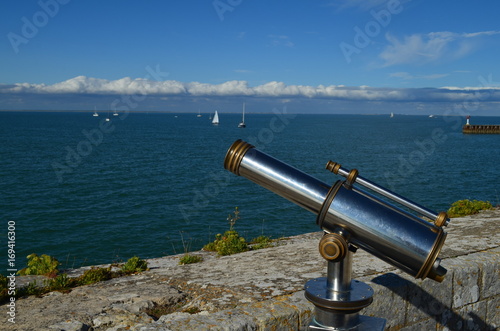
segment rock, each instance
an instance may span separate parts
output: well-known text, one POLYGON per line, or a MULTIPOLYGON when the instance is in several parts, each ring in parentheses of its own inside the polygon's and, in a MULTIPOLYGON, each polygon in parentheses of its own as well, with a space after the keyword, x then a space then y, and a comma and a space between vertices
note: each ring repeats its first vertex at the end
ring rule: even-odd
POLYGON ((66 321, 53 325, 49 326, 50 331, 51 330, 66 331, 85 331, 89 330, 89 326, 84 324, 84 323, 77 321, 66 321))

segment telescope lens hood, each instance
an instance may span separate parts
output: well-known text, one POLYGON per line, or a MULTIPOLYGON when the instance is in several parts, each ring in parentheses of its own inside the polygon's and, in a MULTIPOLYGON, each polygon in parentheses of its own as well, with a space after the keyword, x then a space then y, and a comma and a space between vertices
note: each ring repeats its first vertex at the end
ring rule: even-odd
POLYGON ((238 138, 231 146, 227 152, 224 161, 224 168, 235 174, 239 176, 239 168, 242 160, 246 153, 249 149, 254 148, 254 146, 238 138))

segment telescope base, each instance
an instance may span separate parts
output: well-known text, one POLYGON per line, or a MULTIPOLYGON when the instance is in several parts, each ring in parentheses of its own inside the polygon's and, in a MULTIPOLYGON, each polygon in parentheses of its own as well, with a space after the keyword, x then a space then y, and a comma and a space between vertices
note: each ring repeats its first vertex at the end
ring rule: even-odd
POLYGON ((317 330, 334 331, 383 331, 385 326, 385 319, 359 315, 360 310, 370 305, 372 301, 373 291, 370 286, 360 281, 354 280, 342 291, 335 291, 331 287, 327 277, 321 277, 307 281, 305 288, 305 298, 315 305, 314 316, 312 321, 308 328, 309 331, 317 330))
POLYGON ((383 331, 385 327, 386 320, 381 318, 373 317, 362 315, 358 316, 359 324, 353 327, 349 328, 336 327, 328 326, 323 326, 319 324, 313 319, 313 320, 308 327, 307 331, 344 331, 342 330, 349 331, 383 331))

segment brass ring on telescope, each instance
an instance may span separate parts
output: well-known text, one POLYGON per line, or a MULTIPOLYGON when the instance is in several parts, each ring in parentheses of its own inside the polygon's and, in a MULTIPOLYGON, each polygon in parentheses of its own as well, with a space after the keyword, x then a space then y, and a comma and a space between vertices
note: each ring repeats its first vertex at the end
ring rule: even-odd
POLYGON ((328 161, 326 165, 326 169, 330 171, 335 174, 338 174, 339 169, 341 168, 341 164, 334 162, 330 160, 331 161, 328 161))
MULTIPOLYGON (((418 273, 416 274, 415 278, 419 278, 424 279, 429 276, 429 272, 430 272, 444 244, 447 234, 440 227, 438 234, 432 248, 418 273)), ((438 282, 442 282, 445 276, 433 275, 433 277, 428 277, 438 282)))
POLYGON ((316 221, 316 224, 321 228, 322 228, 322 224, 327 213, 334 198, 338 192, 342 184, 340 180, 335 183, 332 186, 329 190, 325 199, 318 214, 316 221))
POLYGON ((357 178, 359 173, 357 169, 352 169, 349 173, 346 180, 346 185, 349 187, 353 185, 357 178))
POLYGON ((239 176, 239 168, 242 160, 248 150, 255 147, 255 146, 245 142, 238 138, 231 146, 228 150, 225 157, 224 162, 224 168, 239 176))
POLYGON ((348 245, 344 237, 337 233, 329 233, 324 235, 320 241, 319 246, 319 251, 322 257, 327 260, 333 262, 337 262, 343 260, 348 250, 348 245))
POLYGON ((441 227, 444 225, 446 225, 447 219, 448 221, 448 216, 446 212, 440 212, 434 223, 436 226, 441 227))

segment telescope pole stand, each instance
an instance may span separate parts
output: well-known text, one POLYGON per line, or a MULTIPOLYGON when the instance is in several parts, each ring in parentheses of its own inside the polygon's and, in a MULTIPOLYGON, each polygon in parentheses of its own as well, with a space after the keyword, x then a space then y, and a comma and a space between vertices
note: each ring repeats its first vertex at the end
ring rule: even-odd
POLYGON ((352 259, 355 248, 347 243, 342 235, 335 233, 327 233, 320 242, 320 253, 328 261, 327 272, 327 277, 322 277, 310 280, 305 284, 305 297, 315 306, 313 318, 308 328, 309 331, 316 330, 332 331, 336 330, 365 331, 383 331, 386 323, 385 319, 359 315, 359 311, 373 303, 373 289, 365 283, 351 279, 352 269, 352 259))

